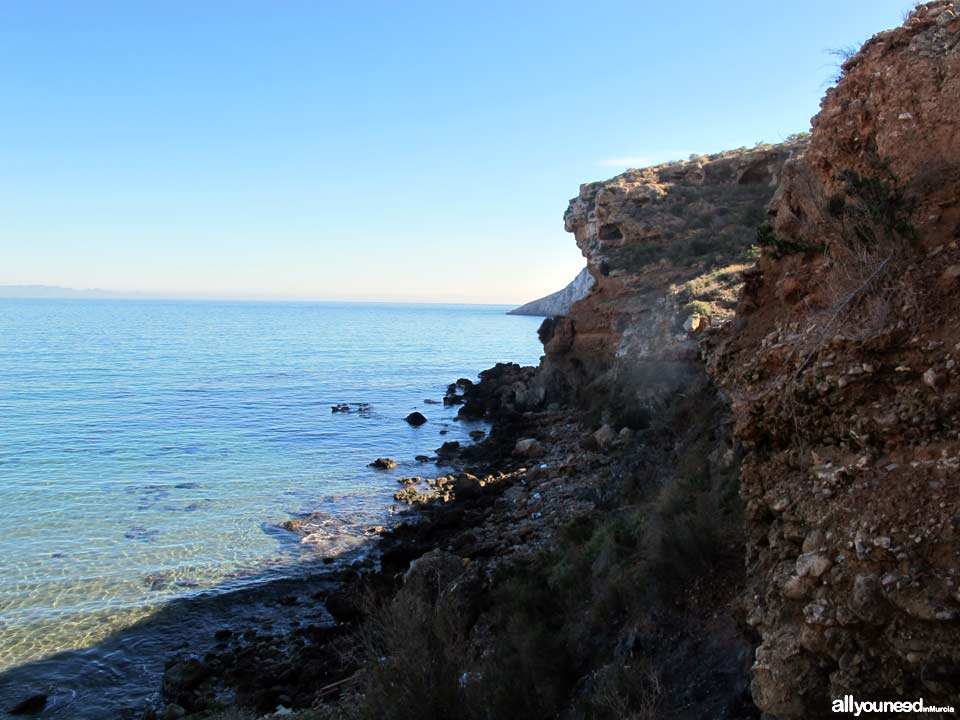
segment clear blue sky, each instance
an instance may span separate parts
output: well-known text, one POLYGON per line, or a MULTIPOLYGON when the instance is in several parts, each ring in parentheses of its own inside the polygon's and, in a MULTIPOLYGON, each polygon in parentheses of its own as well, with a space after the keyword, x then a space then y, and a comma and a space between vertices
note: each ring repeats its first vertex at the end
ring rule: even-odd
POLYGON ((572 238, 563 231, 562 213, 582 182, 603 179, 632 166, 769 141, 806 128, 836 67, 827 50, 860 43, 875 32, 899 24, 910 0, 848 0, 672 2, 365 2, 126 2, 13 0, 0 4, 0 284, 47 284, 182 296, 518 302, 561 288, 583 265, 572 238))

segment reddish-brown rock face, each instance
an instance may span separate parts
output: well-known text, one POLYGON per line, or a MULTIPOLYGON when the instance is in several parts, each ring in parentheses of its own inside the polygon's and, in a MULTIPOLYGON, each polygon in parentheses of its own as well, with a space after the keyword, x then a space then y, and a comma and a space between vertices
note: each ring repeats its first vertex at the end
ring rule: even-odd
POLYGON ((608 181, 584 184, 565 214, 566 229, 573 233, 596 281, 592 293, 573 305, 568 315, 551 326, 541 375, 550 395, 572 396, 616 424, 636 424, 655 398, 682 385, 699 368, 697 334, 712 324, 721 323, 732 314, 741 272, 751 261, 748 254, 756 239, 756 226, 766 217, 766 207, 778 185, 784 161, 804 145, 799 141, 776 146, 765 146, 627 172, 608 181))
POLYGON ((779 718, 814 718, 828 713, 831 700, 849 693, 859 698, 960 702, 960 321, 960 9, 950 1, 920 6, 900 28, 875 35, 845 66, 839 85, 826 94, 807 152, 787 162, 774 204, 763 257, 748 277, 735 321, 724 330, 721 346, 711 354, 712 371, 730 394, 738 435, 748 451, 742 466, 742 489, 748 504, 747 597, 749 620, 761 636, 753 673, 754 700, 762 711, 779 718))

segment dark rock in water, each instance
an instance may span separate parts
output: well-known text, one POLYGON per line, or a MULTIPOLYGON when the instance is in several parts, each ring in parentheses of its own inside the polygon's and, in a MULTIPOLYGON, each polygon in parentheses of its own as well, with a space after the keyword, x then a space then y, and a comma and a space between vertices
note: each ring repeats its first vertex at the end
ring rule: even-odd
POLYGON ((219 643, 224 643, 228 641, 233 635, 233 631, 229 629, 222 629, 217 631, 214 635, 214 639, 219 643))
POLYGON ((438 434, 441 435, 445 435, 449 433, 449 430, 447 429, 441 429, 438 434))
POLYGON ((426 455, 416 455, 414 459, 418 462, 428 462, 430 459, 430 457, 426 455))
POLYGON ((333 413, 347 413, 351 412, 349 404, 343 403, 331 406, 333 413))
POLYGON ((457 387, 465 389, 473 387, 474 383, 472 380, 465 378, 459 378, 454 385, 457 387))
POLYGON ((441 404, 441 401, 440 401, 433 399, 424 399, 423 403, 433 405, 437 405, 441 404))
POLYGON ((372 467, 376 469, 387 470, 391 470, 397 467, 397 462, 389 458, 377 458, 376 460, 368 464, 368 467, 372 467))
POLYGON ((478 441, 482 440, 486 436, 486 432, 482 430, 474 430, 469 432, 469 435, 473 440, 478 441))
POLYGON ((472 419, 476 419, 483 418, 486 413, 487 409, 484 403, 480 400, 470 398, 458 412, 458 418, 462 417, 472 419))
POLYGON ((36 694, 24 700, 8 711, 12 715, 34 715, 40 713, 46 707, 48 695, 44 694, 36 694))
POLYGON ((459 404, 463 402, 463 396, 458 393, 458 383, 451 383, 447 388, 446 394, 443 399, 443 404, 447 407, 459 404))
POLYGON ((427 422, 427 418, 419 412, 415 411, 406 416, 405 421, 409 424, 413 426, 419 426, 424 424, 427 422))
POLYGON ((449 455, 453 454, 460 449, 460 443, 457 441, 448 441, 443 443, 441 447, 436 449, 437 455, 449 455))

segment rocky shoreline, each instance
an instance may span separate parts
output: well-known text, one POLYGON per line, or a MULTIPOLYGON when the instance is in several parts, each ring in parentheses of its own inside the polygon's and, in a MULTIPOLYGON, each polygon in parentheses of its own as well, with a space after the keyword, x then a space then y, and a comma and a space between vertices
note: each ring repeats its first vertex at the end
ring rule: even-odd
MULTIPOLYGON (((398 496, 418 508, 416 523, 403 522, 383 535, 382 570, 347 583, 330 610, 341 622, 326 642, 323 683, 296 680, 296 659, 252 666, 248 680, 267 686, 251 701, 258 713, 286 714, 289 700, 300 720, 380 718, 758 718, 789 720, 830 715, 831 699, 852 695, 960 706, 960 538, 958 464, 960 453, 960 334, 954 321, 960 284, 960 127, 960 6, 950 0, 917 5, 899 28, 878 33, 845 62, 810 129, 777 145, 761 145, 623 173, 609 180, 583 185, 563 216, 595 281, 588 295, 539 328, 545 354, 538 369, 499 364, 444 400, 493 423, 490 436, 474 447, 443 447, 454 474, 405 485, 398 496)), ((223 673, 211 673, 187 690, 170 680, 165 697, 191 710, 223 673)))
MULTIPOLYGON (((391 526, 372 526, 366 533, 376 540, 376 566, 335 570, 326 575, 330 586, 324 593, 304 593, 295 581, 283 581, 287 595, 282 599, 292 617, 299 618, 305 605, 318 604, 328 613, 326 622, 311 624, 293 631, 235 633, 222 630, 208 647, 194 646, 187 652, 168 659, 158 700, 142 714, 144 718, 204 717, 226 706, 248 707, 262 713, 308 708, 335 700, 353 686, 359 666, 350 648, 371 604, 388 598, 410 578, 413 565, 423 571, 452 557, 440 548, 455 548, 474 558, 493 557, 508 538, 499 532, 509 519, 493 512, 507 496, 516 505, 513 489, 537 486, 534 477, 544 476, 549 464, 542 445, 531 439, 523 454, 514 454, 512 436, 551 423, 562 414, 553 412, 549 418, 524 416, 502 400, 503 390, 531 377, 534 369, 505 364, 488 371, 480 384, 462 378, 447 389, 446 405, 461 405, 460 418, 483 418, 493 423, 489 436, 477 445, 440 449, 437 457, 421 459, 441 463, 452 471, 435 477, 399 478, 396 500, 407 505, 391 526)), ((544 511, 540 493, 535 492, 528 523, 512 528, 513 547, 530 550, 544 511)), ((312 526, 311 518, 286 522, 283 528, 308 537, 312 526)))
POLYGON ((901 27, 877 34, 844 63, 838 85, 828 91, 811 129, 777 145, 762 145, 636 170, 581 187, 563 217, 595 279, 589 294, 539 328, 545 354, 537 369, 504 364, 451 384, 444 402, 463 417, 488 420, 491 432, 474 445, 444 442, 434 459, 451 472, 401 481, 396 498, 412 508, 379 535, 379 567, 340 573, 334 586, 313 595, 291 586, 287 608, 297 627, 223 636, 170 660, 151 718, 345 720, 432 720, 688 718, 799 720, 830 715, 831 700, 846 695, 960 706, 960 331, 955 321, 960 277, 960 5, 939 0, 915 7, 901 27))
MULTIPOLYGON (((494 651, 503 589, 521 576, 541 573, 573 528, 604 527, 603 514, 622 511, 623 483, 654 479, 649 474, 668 470, 677 437, 666 428, 642 430, 585 423, 579 409, 556 402, 544 404, 535 369, 505 363, 481 374, 481 382, 464 387, 461 412, 464 417, 483 417, 493 424, 488 438, 475 445, 461 448, 443 459, 454 471, 436 478, 402 479, 396 497, 410 505, 392 528, 379 528, 379 566, 374 570, 340 572, 336 589, 317 597, 301 597, 293 585, 288 604, 294 617, 311 603, 322 603, 333 622, 280 633, 259 632, 242 636, 223 634, 214 645, 168 660, 159 703, 145 714, 145 718, 213 717, 223 706, 245 707, 260 715, 282 717, 290 710, 310 718, 320 711, 347 718, 356 693, 370 694, 369 634, 397 604, 450 604, 457 622, 482 636, 468 652, 477 657, 494 651)), ((679 587, 663 587, 647 599, 658 615, 657 640, 694 645, 702 628, 710 625, 722 640, 702 661, 704 670, 693 675, 686 659, 656 675, 656 685, 669 682, 674 691, 682 686, 691 708, 706 712, 731 707, 730 717, 753 717, 746 695, 749 648, 738 636, 734 589, 741 584, 735 537, 711 556, 718 564, 709 568, 693 560, 699 583, 709 588, 710 602, 679 587), (714 673, 714 681, 705 683, 703 672, 714 673)), ((709 402, 713 391, 706 383, 695 392, 694 403, 709 402)), ((703 453, 699 435, 681 455, 687 458, 703 453)), ((719 463, 731 463, 725 437, 719 463)), ((656 487, 640 489, 640 496, 657 495, 656 487)), ((684 416, 691 409, 676 407, 673 411, 684 416)), ((429 635, 429 628, 409 629, 429 635)))

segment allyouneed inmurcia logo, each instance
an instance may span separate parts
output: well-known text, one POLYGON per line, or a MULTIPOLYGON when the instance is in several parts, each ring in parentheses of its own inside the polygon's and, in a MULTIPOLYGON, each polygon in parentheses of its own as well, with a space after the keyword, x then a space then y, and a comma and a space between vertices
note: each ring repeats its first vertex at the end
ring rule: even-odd
POLYGON ((955 713, 953 706, 928 706, 922 698, 914 701, 856 701, 852 695, 846 695, 842 698, 833 700, 831 709, 835 713, 847 713, 858 717, 862 714, 874 713, 955 713))

